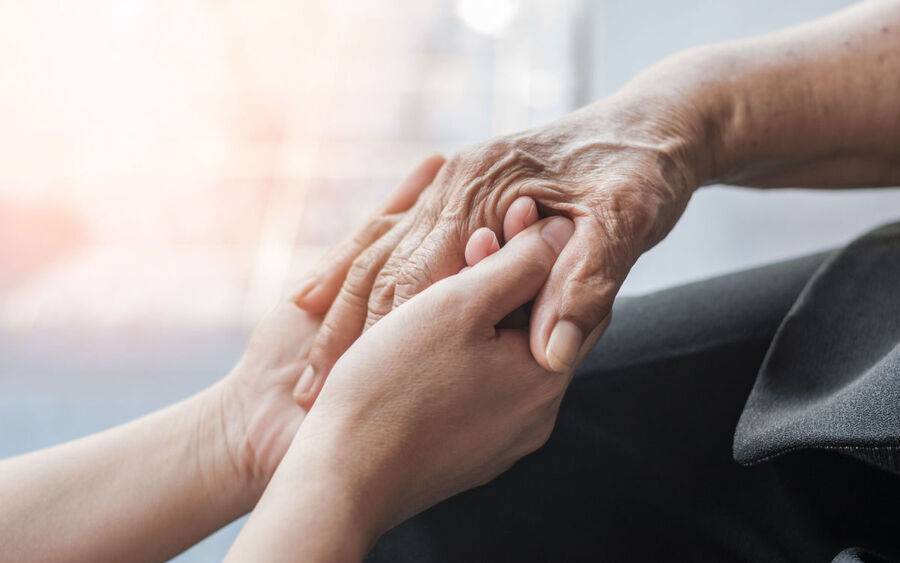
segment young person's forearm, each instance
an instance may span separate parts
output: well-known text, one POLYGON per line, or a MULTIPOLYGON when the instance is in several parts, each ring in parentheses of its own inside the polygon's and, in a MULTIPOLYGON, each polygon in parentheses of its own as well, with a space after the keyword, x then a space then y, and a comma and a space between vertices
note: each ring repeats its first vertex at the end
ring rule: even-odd
POLYGON ((347 468, 360 465, 360 460, 347 459, 347 451, 339 456, 323 455, 323 449, 318 447, 316 438, 303 440, 298 434, 245 526, 226 557, 228 563, 263 561, 302 561, 312 563, 361 561, 379 534, 372 514, 367 513, 381 503, 370 494, 362 494, 360 485, 364 480, 347 475, 347 468))
POLYGON ((843 187, 900 185, 900 70, 900 1, 865 2, 814 22, 758 38, 693 49, 671 57, 643 72, 612 98, 635 113, 645 111, 664 126, 677 113, 676 121, 694 124, 686 144, 694 154, 697 185, 719 182, 753 186, 843 187))
POLYGON ((252 507, 253 499, 245 498, 246 491, 232 483, 232 462, 223 439, 215 387, 178 404, 122 426, 69 443, 0 462, 0 538, 5 557, 18 561, 158 561, 170 558, 252 507))

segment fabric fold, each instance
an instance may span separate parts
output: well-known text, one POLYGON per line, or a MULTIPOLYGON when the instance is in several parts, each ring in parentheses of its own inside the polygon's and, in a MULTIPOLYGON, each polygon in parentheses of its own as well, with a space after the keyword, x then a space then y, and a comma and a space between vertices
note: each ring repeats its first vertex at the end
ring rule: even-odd
POLYGON ((800 448, 836 451, 900 474, 900 222, 873 230, 827 259, 812 277, 783 321, 769 349, 736 428, 733 446, 734 458, 742 464, 755 464, 800 448))

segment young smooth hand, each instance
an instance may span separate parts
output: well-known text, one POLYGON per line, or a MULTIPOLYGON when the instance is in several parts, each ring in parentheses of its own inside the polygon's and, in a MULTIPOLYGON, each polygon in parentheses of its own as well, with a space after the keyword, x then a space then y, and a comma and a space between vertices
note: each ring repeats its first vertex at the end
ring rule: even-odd
POLYGON ((378 536, 396 523, 458 492, 489 481, 520 458, 541 446, 552 432, 558 408, 572 373, 546 371, 531 356, 527 330, 496 328, 504 317, 535 298, 575 229, 571 220, 555 217, 535 223, 480 263, 437 283, 384 318, 359 338, 337 363, 230 556, 236 560, 263 553, 272 560, 290 556, 311 560, 340 560, 361 557, 378 536))

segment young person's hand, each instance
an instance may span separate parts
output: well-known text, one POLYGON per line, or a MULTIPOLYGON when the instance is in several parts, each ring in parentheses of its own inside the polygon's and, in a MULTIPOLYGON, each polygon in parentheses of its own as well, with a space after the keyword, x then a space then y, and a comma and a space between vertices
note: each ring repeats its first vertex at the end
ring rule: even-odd
POLYGON ((294 546, 300 542, 304 559, 359 557, 383 531, 440 500, 488 481, 543 444, 551 432, 561 399, 572 374, 547 371, 530 354, 528 331, 495 327, 511 312, 535 298, 575 228, 570 220, 556 217, 537 222, 477 265, 441 281, 391 313, 360 337, 338 361, 232 553, 234 559, 261 553, 275 559, 282 555, 298 556, 294 546))
POLYGON ((292 391, 308 361, 308 353, 322 319, 299 309, 287 299, 265 317, 254 331, 244 355, 229 375, 210 390, 218 403, 216 412, 231 462, 227 467, 233 471, 231 486, 247 489, 252 503, 258 499, 288 448, 307 411, 295 402, 292 391))
MULTIPOLYGON (((291 300, 286 299, 267 315, 255 330, 243 357, 228 377, 213 388, 214 401, 219 403, 220 427, 224 430, 236 486, 247 488, 254 503, 280 462, 314 398, 306 387, 314 382, 303 376, 309 365, 309 351, 322 326, 322 315, 327 312, 327 308, 313 314, 297 307, 291 300)), ((443 163, 443 157, 436 155, 427 158, 388 196, 376 214, 381 220, 370 222, 354 236, 329 254, 317 269, 339 277, 333 284, 325 283, 318 286, 318 292, 336 292, 359 247, 371 244, 381 236, 414 205, 419 195, 431 182, 443 163)))

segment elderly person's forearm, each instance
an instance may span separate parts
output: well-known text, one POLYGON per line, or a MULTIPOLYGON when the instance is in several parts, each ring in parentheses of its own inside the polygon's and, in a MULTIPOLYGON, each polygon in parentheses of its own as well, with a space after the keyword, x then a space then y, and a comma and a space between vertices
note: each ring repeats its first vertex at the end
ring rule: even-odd
POLYGON ((698 184, 717 182, 756 186, 842 187, 896 185, 900 179, 900 1, 863 3, 819 20, 762 37, 689 50, 668 59, 642 73, 613 97, 626 104, 647 106, 647 102, 666 106, 659 121, 665 124, 665 112, 694 113, 695 137, 686 142, 693 152, 698 184))

